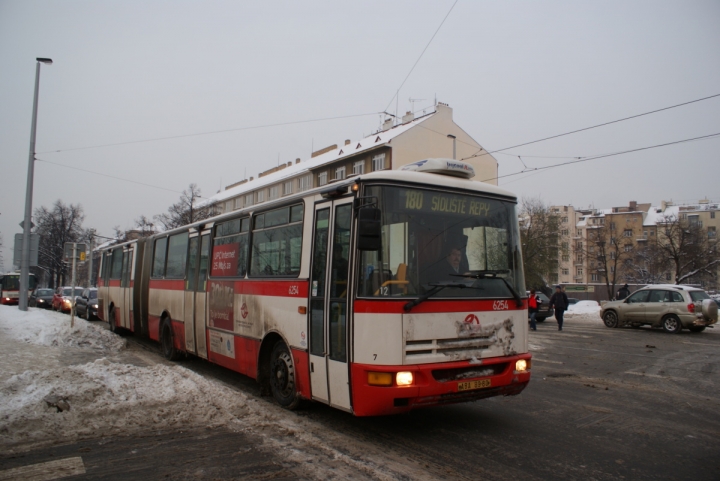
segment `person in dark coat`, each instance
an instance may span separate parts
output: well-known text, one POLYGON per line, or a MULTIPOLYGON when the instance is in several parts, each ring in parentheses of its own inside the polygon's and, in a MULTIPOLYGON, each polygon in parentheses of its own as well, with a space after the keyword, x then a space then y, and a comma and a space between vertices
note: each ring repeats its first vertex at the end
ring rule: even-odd
POLYGON ((555 316, 558 324, 558 330, 562 332, 564 313, 567 309, 569 305, 569 301, 567 296, 562 290, 561 285, 557 285, 555 292, 550 299, 549 305, 554 308, 555 312, 555 316))
POLYGON ((617 300, 622 300, 628 297, 630 293, 628 284, 626 284, 621 288, 619 290, 617 296, 617 300))

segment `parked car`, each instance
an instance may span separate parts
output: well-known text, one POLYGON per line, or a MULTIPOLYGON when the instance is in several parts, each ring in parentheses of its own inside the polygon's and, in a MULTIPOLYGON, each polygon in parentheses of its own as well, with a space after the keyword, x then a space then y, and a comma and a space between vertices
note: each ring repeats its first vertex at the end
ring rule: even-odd
POLYGON ((39 288, 33 291, 28 301, 29 306, 34 307, 44 308, 48 309, 52 307, 52 302, 54 293, 53 289, 49 288, 39 288))
POLYGON ((88 288, 83 290, 82 294, 76 298, 75 308, 77 316, 89 320, 94 317, 97 317, 98 307, 97 288, 88 288))
POLYGON ((579 302, 579 299, 575 298, 573 298, 569 297, 568 300, 569 305, 571 305, 575 304, 579 302))
MULTIPOLYGON (((52 301, 52 308, 57 311, 69 313, 72 309, 74 296, 73 295, 73 288, 70 286, 65 286, 61 287, 58 287, 55 292, 52 301)), ((79 294, 82 290, 82 287, 75 287, 75 295, 79 294)))
POLYGON ((610 328, 630 325, 634 327, 642 325, 649 325, 653 327, 662 327, 667 333, 678 333, 684 328, 694 332, 702 332, 707 326, 717 323, 718 317, 718 306, 703 289, 680 285, 651 285, 640 289, 623 300, 607 302, 603 305, 601 316, 605 325, 610 328))
MULTIPOLYGON (((536 322, 544 322, 547 317, 552 317, 554 314, 554 309, 550 308, 550 301, 548 297, 544 294, 540 292, 536 292, 536 296, 538 299, 538 310, 536 316, 536 322)), ((527 295, 529 296, 529 291, 527 291, 527 295)))

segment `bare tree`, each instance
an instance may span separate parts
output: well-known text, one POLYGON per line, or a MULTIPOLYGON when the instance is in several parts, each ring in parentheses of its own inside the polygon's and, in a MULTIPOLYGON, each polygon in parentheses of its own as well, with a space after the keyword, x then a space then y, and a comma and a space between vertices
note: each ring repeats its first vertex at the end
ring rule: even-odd
POLYGON ((626 243, 617 237, 617 232, 608 225, 602 224, 588 229, 588 242, 584 252, 588 259, 589 271, 605 282, 608 298, 612 300, 615 296, 616 287, 620 279, 625 279, 624 273, 628 266, 628 261, 632 259, 634 248, 631 242, 626 243))
POLYGON ((629 262, 625 261, 624 277, 626 282, 637 284, 657 284, 665 282, 669 264, 664 256, 659 255, 656 244, 652 244, 641 246, 636 246, 629 262))
POLYGON ((35 210, 36 233, 40 234, 39 254, 38 263, 40 268, 49 274, 49 284, 55 287, 65 282, 67 267, 63 261, 64 247, 65 242, 81 242, 87 238, 87 233, 81 228, 84 217, 82 206, 69 204, 64 204, 61 200, 57 200, 50 209, 43 206, 35 210))
POLYGON ((137 232, 139 237, 142 238, 150 236, 155 233, 155 226, 150 219, 143 215, 142 215, 134 221, 137 232))
POLYGON ((563 237, 561 233, 561 217, 559 213, 555 213, 538 198, 522 199, 520 210, 520 234, 523 251, 526 286, 536 288, 547 287, 552 282, 551 275, 558 272, 558 261, 563 249, 563 237))
POLYGON ((718 264, 720 264, 717 242, 714 238, 710 238, 707 233, 698 222, 692 222, 687 219, 682 219, 675 216, 667 216, 658 222, 658 231, 656 247, 656 255, 667 260, 674 273, 676 284, 688 282, 695 277, 702 282, 703 278, 716 279, 718 264))
POLYGON ((179 201, 168 208, 168 212, 154 216, 155 221, 166 230, 185 225, 217 215, 218 213, 217 203, 211 202, 200 202, 201 197, 201 190, 194 183, 189 185, 189 188, 183 191, 179 201))

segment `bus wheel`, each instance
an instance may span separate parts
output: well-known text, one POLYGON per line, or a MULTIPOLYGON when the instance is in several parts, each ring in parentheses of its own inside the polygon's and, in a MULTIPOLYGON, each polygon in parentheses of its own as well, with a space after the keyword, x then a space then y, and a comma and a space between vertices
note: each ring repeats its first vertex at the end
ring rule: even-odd
POLYGON ((114 306, 110 306, 108 319, 109 329, 110 331, 114 333, 118 333, 118 330, 115 317, 115 311, 114 306))
POLYGON ((166 318, 163 322, 161 333, 161 341, 162 351, 165 358, 171 361, 175 361, 179 358, 179 354, 178 350, 174 347, 174 336, 170 318, 166 318))
POLYGON ((269 376, 271 391, 274 397, 282 407, 292 410, 297 408, 300 403, 300 398, 296 390, 294 361, 291 354, 283 341, 278 341, 273 348, 271 355, 269 376))

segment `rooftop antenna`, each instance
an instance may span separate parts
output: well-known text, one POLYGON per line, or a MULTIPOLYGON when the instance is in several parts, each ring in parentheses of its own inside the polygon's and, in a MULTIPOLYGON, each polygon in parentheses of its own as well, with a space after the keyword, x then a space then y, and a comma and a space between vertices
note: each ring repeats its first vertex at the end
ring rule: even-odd
POLYGON ((409 102, 411 103, 411 112, 414 113, 415 111, 414 107, 414 103, 417 101, 423 101, 427 99, 417 99, 409 98, 409 102))

